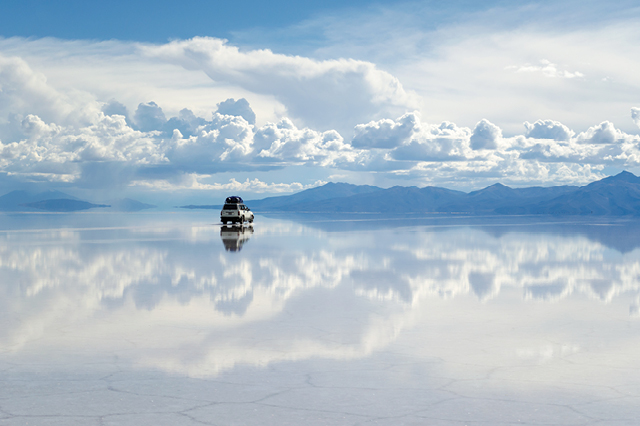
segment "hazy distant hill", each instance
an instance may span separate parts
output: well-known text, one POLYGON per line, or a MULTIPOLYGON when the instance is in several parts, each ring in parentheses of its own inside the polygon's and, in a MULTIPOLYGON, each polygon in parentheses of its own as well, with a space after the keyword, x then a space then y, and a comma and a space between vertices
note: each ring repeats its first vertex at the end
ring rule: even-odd
POLYGON ((56 199, 64 199, 77 200, 77 198, 61 192, 59 191, 46 191, 37 193, 21 190, 15 190, 0 197, 0 211, 20 211, 29 210, 29 208, 25 209, 25 205, 31 203, 47 200, 56 199))
POLYGON ((108 205, 94 204, 84 201, 72 199, 49 199, 26 204, 24 206, 51 212, 70 212, 84 210, 101 207, 111 207, 108 205))
POLYGON ((135 212, 147 209, 156 208, 157 206, 149 204, 143 203, 139 201, 128 198, 118 199, 109 201, 109 205, 111 206, 111 210, 115 211, 124 212, 135 212))
POLYGON ((112 211, 132 212, 157 207, 151 204, 147 204, 128 198, 114 200, 108 204, 96 204, 86 201, 77 198, 59 191, 32 192, 21 190, 17 190, 8 193, 0 197, 0 211, 11 211, 15 212, 26 211, 40 211, 63 212, 69 212, 85 210, 93 208, 108 208, 112 211))
POLYGON ((271 211, 333 213, 348 212, 397 213, 429 213, 507 214, 602 215, 640 215, 640 178, 628 172, 618 174, 582 187, 569 186, 512 188, 500 184, 496 184, 478 191, 467 193, 436 187, 394 187, 385 189, 369 186, 360 186, 345 184, 329 184, 288 196, 276 197, 246 202, 255 212, 265 212, 271 211))
POLYGON ((224 205, 221 204, 217 205, 192 205, 178 206, 179 208, 190 209, 199 209, 216 210, 220 210, 222 206, 224 205))

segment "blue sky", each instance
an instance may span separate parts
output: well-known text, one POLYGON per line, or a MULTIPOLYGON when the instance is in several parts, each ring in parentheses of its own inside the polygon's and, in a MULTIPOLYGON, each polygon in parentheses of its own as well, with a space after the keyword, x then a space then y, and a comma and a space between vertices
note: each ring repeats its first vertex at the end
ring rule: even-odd
MULTIPOLYGON (((228 37, 234 32, 258 27, 269 28, 279 28, 297 23, 316 14, 344 7, 345 2, 334 0, 310 0, 303 3, 288 1, 193 1, 187 0, 178 2, 165 0, 147 1, 135 1, 115 0, 107 2, 98 2, 74 0, 65 1, 25 0, 7 2, 0 20, 3 36, 44 37, 55 37, 67 39, 112 39, 154 42, 165 42, 171 39, 204 36, 228 37)), ((368 1, 355 0, 349 3, 353 7, 367 6, 368 1)))
POLYGON ((366 9, 407 7, 413 9, 428 9, 429 13, 437 15, 437 21, 424 22, 428 26, 447 19, 452 20, 462 12, 468 13, 510 3, 497 1, 486 2, 470 1, 427 1, 418 3, 406 2, 355 0, 348 2, 337 0, 310 0, 303 2, 277 0, 268 2, 251 0, 237 2, 219 1, 201 1, 185 0, 180 2, 164 0, 150 1, 135 1, 115 0, 108 2, 24 0, 5 2, 0 20, 2 36, 43 37, 54 37, 66 39, 131 40, 161 43, 174 39, 183 39, 198 36, 209 36, 231 38, 236 33, 259 28, 266 31, 283 29, 313 18, 331 14, 360 13, 366 9))
POLYGON ((612 3, 573 1, 508 2, 504 1, 345 2, 149 2, 9 1, 0 7, 0 189, 6 191, 20 187, 55 188, 78 195, 102 198, 125 195, 156 202, 163 199, 197 201, 234 192, 253 198, 290 192, 332 181, 381 185, 435 185, 470 191, 499 181, 512 186, 574 184, 580 185, 624 169, 640 173, 640 80, 640 8, 629 0, 612 3))

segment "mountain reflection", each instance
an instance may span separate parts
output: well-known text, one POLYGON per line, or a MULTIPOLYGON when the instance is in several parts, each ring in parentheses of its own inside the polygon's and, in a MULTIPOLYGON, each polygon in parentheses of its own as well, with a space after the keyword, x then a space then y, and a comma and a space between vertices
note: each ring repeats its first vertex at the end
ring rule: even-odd
MULTIPOLYGON (((97 316, 109 317, 125 329, 129 323, 152 329, 149 339, 163 339, 154 324, 170 327, 204 330, 205 335, 195 338, 202 358, 189 361, 165 358, 151 350, 158 342, 148 342, 149 353, 143 354, 147 364, 198 374, 212 374, 240 362, 260 363, 275 359, 297 359, 313 356, 344 358, 361 356, 387 344, 428 299, 469 297, 481 304, 497 298, 507 290, 518 290, 522 301, 558 302, 576 293, 606 303, 622 293, 640 294, 640 250, 614 250, 579 233, 508 232, 488 232, 485 227, 395 228, 332 232, 287 221, 270 221, 255 229, 217 226, 79 230, 0 233, 0 317, 7 326, 0 333, 0 347, 13 352, 57 326, 72 320, 92 323, 97 316), (333 330, 331 338, 293 334, 284 339, 273 324, 285 311, 313 329, 333 330), (245 347, 227 333, 237 330, 278 341, 278 348, 245 347), (372 306, 386 314, 380 317, 368 313, 372 306), (218 346, 220 339, 232 344, 218 346)), ((185 344, 184 331, 175 331, 176 345, 185 344)), ((632 316, 639 312, 637 298, 628 309, 632 316)))

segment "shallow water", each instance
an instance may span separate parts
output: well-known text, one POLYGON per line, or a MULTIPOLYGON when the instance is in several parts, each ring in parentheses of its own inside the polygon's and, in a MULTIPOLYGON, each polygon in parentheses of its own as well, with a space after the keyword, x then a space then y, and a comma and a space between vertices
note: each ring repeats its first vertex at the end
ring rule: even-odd
POLYGON ((258 216, 252 228, 221 227, 213 213, 2 215, 0 237, 0 425, 363 425, 638 424, 640 413, 640 223, 632 221, 594 221, 560 218, 498 218, 349 216, 338 221, 308 215, 290 219, 258 216))

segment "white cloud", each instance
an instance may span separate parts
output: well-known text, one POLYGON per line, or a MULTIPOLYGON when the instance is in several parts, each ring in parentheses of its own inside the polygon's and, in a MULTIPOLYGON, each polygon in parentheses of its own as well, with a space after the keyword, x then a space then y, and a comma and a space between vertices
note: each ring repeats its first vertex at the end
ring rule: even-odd
MULTIPOLYGON (((97 100, 104 104, 114 99, 133 113, 140 103, 154 101, 161 106, 166 116, 176 116, 186 106, 198 116, 209 119, 216 108, 216 104, 230 98, 246 98, 256 113, 256 121, 261 125, 269 121, 277 121, 285 112, 284 106, 272 97, 251 92, 243 88, 221 83, 213 84, 210 78, 200 70, 187 70, 179 64, 173 64, 152 59, 140 54, 139 43, 112 40, 108 41, 43 39, 0 38, 0 55, 18 58, 25 62, 34 73, 42 75, 47 86, 64 99, 69 98, 73 101, 88 100, 97 100)), ((36 113, 47 121, 56 120, 44 114, 36 113)))
POLYGON ((640 69, 640 28, 638 24, 638 10, 627 5, 608 9, 604 4, 590 3, 542 2, 535 5, 512 2, 498 7, 480 6, 434 25, 434 7, 426 4, 409 3, 320 18, 305 23, 304 31, 316 30, 327 42, 318 51, 324 57, 357 55, 373 62, 397 76, 405 87, 414 91, 424 99, 420 110, 423 120, 430 122, 452 121, 462 126, 472 126, 484 117, 501 127, 506 135, 520 134, 522 122, 549 117, 575 129, 583 129, 606 120, 613 121, 628 133, 636 130, 620 120, 640 96, 640 87, 635 70, 640 69), (576 15, 574 7, 580 7, 580 13, 576 15))
POLYGON ((606 176, 601 172, 602 166, 598 165, 569 163, 532 159, 520 159, 517 153, 509 152, 505 153, 494 153, 487 157, 478 161, 438 162, 427 162, 419 163, 409 171, 399 172, 401 176, 406 176, 420 181, 422 185, 430 185, 454 188, 461 186, 465 188, 480 188, 498 182, 513 186, 547 186, 551 184, 556 185, 585 185, 606 176))
POLYGON ((274 53, 269 49, 244 51, 222 39, 198 37, 190 40, 175 41, 161 46, 141 45, 140 50, 147 57, 180 65, 190 70, 202 70, 214 81, 241 87, 252 92, 274 97, 282 103, 291 117, 302 120, 303 124, 322 129, 331 128, 340 130, 349 129, 366 120, 417 106, 417 97, 405 90, 399 80, 392 75, 379 69, 372 63, 350 59, 325 60, 321 61, 299 56, 292 56, 274 53))
POLYGON ((631 108, 631 116, 634 122, 640 127, 640 108, 636 107, 632 107, 634 108, 631 108))
POLYGON ((354 136, 351 141, 351 145, 356 148, 382 148, 387 149, 399 146, 408 141, 413 134, 420 131, 418 114, 414 112, 406 114, 396 120, 384 119, 377 121, 373 121, 366 124, 358 124, 355 128, 354 136))
POLYGON ((195 129, 195 135, 185 139, 180 138, 181 134, 175 134, 170 141, 165 141, 168 157, 172 164, 179 166, 185 169, 215 171, 216 164, 223 162, 239 162, 248 161, 250 155, 253 151, 253 127, 241 117, 220 115, 216 113, 211 121, 195 129))
MULTIPOLYGON (((133 165, 160 164, 167 161, 152 135, 144 134, 128 127, 123 116, 105 116, 100 113, 96 123, 85 127, 61 126, 45 123, 39 116, 29 115, 22 121, 23 132, 28 137, 17 142, 0 143, 0 168, 4 171, 21 176, 38 176, 58 174, 78 178, 81 172, 81 164, 91 162, 121 162, 133 165)), ((54 182, 61 179, 53 178, 54 182)))
POLYGON ((349 145, 344 144, 342 137, 335 131, 319 132, 308 129, 297 129, 290 120, 284 119, 276 124, 268 124, 257 130, 254 138, 258 152, 257 161, 304 163, 316 165, 329 165, 337 161, 352 161, 355 156, 353 151, 349 145))
POLYGON ((301 191, 326 184, 328 182, 322 181, 317 181, 312 184, 304 185, 298 182, 286 183, 266 183, 256 178, 251 180, 247 179, 243 182, 239 182, 234 179, 230 179, 228 183, 224 184, 218 183, 207 183, 202 181, 206 180, 210 180, 213 176, 192 173, 177 176, 170 180, 157 180, 151 181, 147 180, 133 181, 131 186, 137 186, 159 191, 170 191, 193 190, 218 191, 222 190, 234 192, 265 193, 288 193, 301 191))
POLYGON ((557 65, 545 59, 539 61, 541 65, 532 65, 528 64, 520 66, 507 66, 505 70, 511 70, 518 73, 540 73, 544 76, 550 78, 565 78, 569 79, 576 78, 582 78, 586 76, 583 73, 576 71, 571 72, 566 70, 559 70, 557 65))
MULTIPOLYGON (((460 128, 453 123, 445 122, 438 125, 422 124, 418 113, 412 112, 404 115, 395 120, 384 119, 370 122, 365 125, 358 125, 355 129, 355 135, 350 144, 365 151, 370 149, 379 150, 387 149, 388 155, 383 152, 373 153, 360 159, 366 158, 365 162, 372 165, 377 163, 376 169, 385 169, 385 167, 380 168, 379 161, 395 160, 416 162, 421 161, 441 161, 465 159, 472 155, 469 149, 469 140, 470 131, 465 128, 460 128)), ((398 165, 400 169, 406 168, 398 165)))
POLYGON ((33 70, 23 59, 16 57, 5 57, 0 50, 0 139, 9 140, 20 136, 20 126, 24 117, 28 115, 36 115, 48 122, 54 122, 60 124, 87 124, 94 119, 99 110, 98 105, 81 94, 75 93, 63 93, 48 85, 46 76, 33 70))
POLYGON ((502 137, 502 132, 500 128, 487 120, 484 119, 476 124, 470 139, 472 149, 476 150, 483 149, 496 149, 500 140, 502 137))
POLYGON ((133 118, 139 130, 146 132, 157 130, 162 130, 163 127, 167 120, 162 108, 158 106, 154 101, 139 104, 133 118))
POLYGON ((618 129, 610 122, 604 122, 599 125, 591 127, 587 130, 565 141, 557 141, 550 139, 538 139, 532 144, 525 144, 520 150, 520 157, 524 160, 533 160, 549 162, 557 162, 599 165, 609 165, 621 168, 637 167, 640 163, 639 136, 627 134, 618 129))
MULTIPOLYGON (((63 83, 52 62, 34 57, 33 48, 45 56, 57 47, 69 54, 74 48, 108 70, 110 64, 101 54, 102 45, 83 42, 77 45, 59 41, 0 40, 0 48, 13 43, 13 53, 24 47, 30 62, 20 58, 0 57, 0 170, 3 181, 67 182, 82 188, 125 188, 129 185, 169 190, 224 189, 207 177, 222 173, 246 173, 235 179, 254 181, 254 173, 285 169, 277 180, 287 184, 308 183, 347 171, 353 176, 367 171, 366 179, 377 179, 390 184, 417 184, 438 183, 447 186, 477 187, 500 181, 513 184, 585 183, 602 176, 602 167, 640 168, 639 137, 614 126, 609 120, 576 135, 570 127, 553 120, 524 121, 525 133, 506 137, 502 127, 484 117, 472 128, 446 121, 431 125, 418 110, 390 115, 384 111, 397 107, 405 110, 412 100, 394 77, 367 62, 347 60, 319 60, 273 53, 267 50, 243 50, 216 39, 193 39, 156 46, 109 43, 115 77, 129 59, 118 56, 143 51, 147 56, 137 58, 135 63, 172 63, 173 72, 191 73, 181 67, 205 70, 228 84, 243 84, 240 94, 267 82, 261 96, 283 89, 283 96, 271 106, 275 108, 313 86, 311 97, 299 96, 313 106, 313 96, 325 96, 322 108, 331 109, 329 103, 340 106, 345 95, 382 116, 373 121, 369 118, 344 132, 333 129, 300 126, 287 116, 259 125, 260 110, 254 113, 252 103, 236 95, 210 99, 211 109, 205 113, 187 103, 177 110, 151 98, 138 99, 132 108, 119 98, 101 98, 103 89, 81 90, 63 83), (53 66, 54 80, 35 68, 45 63, 53 66), (310 178, 312 169, 319 173, 310 178)), ((141 82, 126 75, 114 86, 137 88, 141 82)), ((640 109, 632 108, 632 118, 639 122, 640 109)), ((279 192, 278 186, 270 185, 264 191, 279 192)))
MULTIPOLYGON (((205 182, 212 174, 224 171, 256 170, 263 167, 304 166, 328 167, 333 170, 374 171, 426 183, 438 181, 446 185, 480 185, 498 179, 506 183, 585 183, 600 177, 598 166, 632 167, 640 165, 639 137, 623 133, 607 121, 565 141, 539 138, 541 136, 555 136, 555 132, 574 133, 558 123, 540 120, 533 124, 525 123, 530 138, 523 136, 504 138, 500 128, 486 120, 479 121, 474 130, 446 122, 436 125, 422 123, 415 113, 406 114, 395 120, 382 120, 358 126, 357 137, 376 148, 359 149, 345 143, 336 131, 318 132, 307 128, 299 129, 288 119, 257 128, 238 116, 215 114, 210 122, 197 117, 191 119, 204 123, 193 130, 194 135, 186 137, 176 128, 169 138, 164 131, 142 132, 131 128, 123 115, 106 116, 99 112, 97 123, 85 127, 61 126, 46 122, 34 115, 28 115, 22 122, 23 140, 0 144, 0 169, 12 177, 34 181, 73 182, 83 187, 121 186, 144 187, 170 191, 185 190, 220 190, 237 188, 223 184, 205 182)), ((276 192, 293 190, 298 184, 282 189, 277 185, 258 186, 258 181, 249 180, 237 190, 276 192)))
POLYGON ((459 161, 473 156, 469 146, 469 129, 457 127, 454 123, 444 122, 439 125, 429 125, 421 126, 422 131, 418 133, 405 145, 396 148, 391 152, 391 156, 397 160, 412 161, 459 161))
POLYGON ((250 125, 255 125, 256 121, 256 116, 254 112, 251 108, 248 101, 243 98, 237 100, 230 98, 222 102, 218 103, 217 106, 218 108, 216 112, 223 115, 227 115, 240 116, 244 118, 250 125))
MULTIPOLYGON (((474 182, 477 188, 496 181, 515 185, 550 184, 584 184, 603 177, 601 171, 604 166, 613 166, 621 168, 639 167, 640 163, 639 137, 622 132, 607 121, 576 136, 574 132, 562 124, 549 120, 538 120, 535 124, 525 123, 527 134, 504 139, 500 128, 486 120, 480 121, 472 132, 469 128, 460 128, 451 123, 443 123, 439 126, 423 124, 418 119, 413 123, 416 130, 408 140, 400 141, 401 145, 395 148, 359 156, 358 163, 363 170, 383 171, 410 179, 419 179, 424 184, 442 184, 446 186, 456 186, 461 181, 467 183, 474 182)), ((368 140, 376 140, 375 130, 379 130, 383 138, 387 137, 392 126, 388 120, 386 126, 371 122, 366 126, 368 140)))
POLYGON ((582 143, 601 144, 613 144, 622 142, 628 137, 625 133, 615 128, 615 126, 610 121, 605 121, 599 125, 591 127, 586 131, 581 133, 577 136, 577 140, 582 143))
POLYGON ((566 126, 559 122, 551 120, 538 120, 534 123, 525 122, 524 124, 526 131, 525 136, 529 138, 540 139, 552 139, 558 141, 568 141, 575 133, 566 126))

